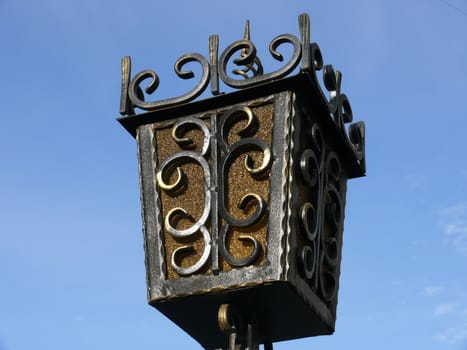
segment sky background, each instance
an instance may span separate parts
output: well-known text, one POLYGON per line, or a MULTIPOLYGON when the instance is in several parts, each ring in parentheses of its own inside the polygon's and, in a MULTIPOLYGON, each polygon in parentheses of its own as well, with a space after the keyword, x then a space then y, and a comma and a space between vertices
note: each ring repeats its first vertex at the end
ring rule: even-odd
POLYGON ((276 343, 274 349, 379 349, 467 350, 467 0, 390 0, 324 1, 296 0, 242 1, 0 0, 0 350, 198 349, 194 341, 147 304, 135 140, 115 121, 119 110, 121 56, 132 55, 134 74, 142 69, 154 69, 162 79, 156 98, 175 97, 188 90, 191 82, 181 82, 172 71, 175 60, 187 51, 208 55, 208 35, 220 34, 220 51, 243 35, 244 20, 250 19, 252 40, 256 43, 261 57, 269 56, 266 49, 271 39, 282 33, 298 34, 297 16, 304 11, 311 15, 311 41, 319 43, 325 61, 343 72, 343 89, 352 104, 355 119, 367 122, 367 177, 349 181, 336 335, 276 343))

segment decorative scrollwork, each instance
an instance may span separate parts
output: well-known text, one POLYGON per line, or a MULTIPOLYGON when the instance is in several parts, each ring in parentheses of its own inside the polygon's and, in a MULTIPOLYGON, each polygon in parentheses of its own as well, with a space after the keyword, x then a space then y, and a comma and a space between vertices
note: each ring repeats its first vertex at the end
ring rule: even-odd
POLYGON ((124 115, 134 114, 134 108, 151 111, 166 107, 174 106, 189 102, 202 94, 208 84, 211 84, 211 93, 216 96, 220 93, 219 78, 225 85, 239 89, 246 88, 283 78, 293 72, 301 62, 301 72, 309 76, 322 103, 329 112, 337 128, 346 139, 348 145, 352 150, 363 171, 365 171, 365 157, 364 126, 363 122, 351 124, 348 129, 344 125, 352 122, 353 118, 352 110, 349 99, 341 90, 342 82, 342 73, 334 69, 332 65, 325 65, 321 51, 317 43, 310 43, 310 17, 305 13, 299 16, 299 25, 300 39, 291 34, 283 34, 274 38, 269 45, 269 52, 274 59, 280 62, 284 61, 284 57, 278 50, 281 45, 292 45, 292 54, 288 61, 280 68, 266 74, 258 56, 256 47, 250 39, 250 24, 247 20, 243 39, 234 42, 226 47, 219 57, 219 38, 216 34, 209 37, 209 60, 200 54, 194 53, 185 54, 176 61, 174 67, 176 75, 183 79, 189 79, 194 77, 193 71, 184 71, 183 66, 190 62, 200 63, 202 72, 198 84, 190 91, 179 97, 150 102, 145 102, 144 93, 151 95, 159 85, 159 78, 153 70, 143 70, 131 79, 131 60, 129 56, 122 58, 122 84, 120 108, 120 113, 124 115), (227 71, 229 64, 236 53, 240 55, 231 62, 239 68, 231 70, 238 78, 230 77, 227 71), (324 86, 322 88, 317 75, 322 70, 324 86), (149 79, 147 87, 143 90, 140 84, 149 79))
POLYGON ((283 61, 283 56, 276 50, 280 45, 287 43, 293 45, 293 52, 292 56, 286 64, 282 68, 270 73, 262 75, 257 74, 242 80, 232 78, 227 75, 227 66, 230 59, 236 52, 240 51, 245 54, 233 61, 238 66, 248 66, 259 60, 256 57, 256 49, 253 43, 249 40, 240 40, 233 43, 227 47, 221 55, 219 61, 220 65, 219 76, 226 85, 237 88, 244 88, 256 85, 260 83, 284 77, 293 71, 299 64, 301 56, 301 44, 298 38, 290 34, 283 34, 273 39, 270 44, 269 50, 274 59, 279 61, 283 61))
POLYGON ((326 177, 327 175, 326 183, 331 184, 336 184, 338 183, 341 176, 341 171, 342 173, 341 166, 339 160, 337 156, 334 152, 332 152, 327 156, 326 165, 326 177))
POLYGON ((318 124, 314 123, 311 128, 304 130, 307 142, 306 147, 300 156, 299 169, 300 178, 307 191, 307 201, 299 206, 297 214, 300 230, 305 243, 298 251, 298 265, 303 276, 316 290, 318 281, 319 262, 319 258, 321 250, 320 246, 322 225, 322 206, 321 204, 323 196, 323 175, 325 148, 321 131, 318 124))
POLYGON ((205 156, 209 150, 210 142, 210 134, 209 130, 206 125, 201 119, 197 118, 185 118, 175 124, 172 130, 172 136, 175 141, 183 148, 193 148, 194 144, 193 140, 187 137, 183 137, 187 131, 197 128, 201 130, 203 134, 203 142, 200 154, 201 156, 205 156))
POLYGON ((253 251, 247 257, 241 258, 236 258, 230 254, 227 248, 226 238, 231 230, 231 224, 227 224, 222 227, 219 234, 219 238, 220 242, 219 247, 220 252, 224 258, 230 265, 238 267, 248 266, 255 262, 261 253, 262 249, 260 244, 256 238, 246 235, 241 235, 237 238, 241 241, 247 241, 253 244, 253 251))
POLYGON ((244 119, 247 123, 241 129, 237 131, 237 135, 243 137, 251 136, 255 133, 257 128, 258 122, 251 109, 245 106, 242 106, 233 108, 227 112, 224 116, 223 122, 221 125, 220 134, 222 137, 222 141, 221 146, 225 152, 229 144, 228 137, 233 125, 239 121, 244 119))
MULTIPOLYGON (((254 243, 254 250, 249 257, 242 259, 235 259, 228 253, 225 247, 225 237, 231 226, 238 228, 246 228, 254 225, 260 221, 266 210, 266 202, 259 194, 249 193, 242 197, 238 204, 238 208, 244 211, 248 208, 254 206, 255 210, 248 218, 240 219, 232 216, 226 207, 227 197, 227 189, 223 189, 221 196, 221 212, 227 223, 222 229, 220 235, 220 250, 227 262, 234 266, 244 266, 253 263, 259 255, 261 250, 258 242, 255 238, 244 235, 240 236, 239 240, 247 241, 248 240, 254 243)), ((224 161, 221 170, 226 175, 231 159, 242 153, 242 149, 246 150, 253 146, 258 145, 260 140, 254 140, 258 143, 253 143, 252 140, 245 139, 235 145, 237 146, 229 154, 224 161)), ((244 166, 252 176, 260 171, 267 169, 268 161, 262 166, 256 169, 252 169, 247 165, 244 166)), ((248 156, 245 163, 248 164, 248 156)), ((225 187, 227 182, 223 182, 225 187)))
POLYGON ((309 245, 302 246, 299 251, 299 267, 306 279, 311 280, 315 271, 317 265, 316 260, 316 242, 312 241, 309 245))
MULTIPOLYGON (((131 77, 131 57, 122 58, 122 84, 120 110, 122 115, 134 114, 135 109, 152 111, 184 104, 200 96, 210 84, 212 95, 221 94, 219 82, 236 89, 243 89, 278 80, 300 69, 297 81, 308 83, 313 104, 319 104, 318 109, 330 118, 322 132, 312 116, 297 124, 304 129, 297 142, 303 152, 291 164, 299 164, 294 170, 305 193, 292 213, 297 220, 297 229, 301 231, 300 248, 295 252, 302 274, 328 302, 337 282, 336 267, 339 256, 344 204, 343 195, 350 164, 347 158, 342 168, 339 159, 332 151, 344 145, 340 139, 328 149, 322 137, 340 135, 348 147, 342 153, 365 172, 365 123, 353 123, 353 115, 349 98, 342 91, 342 73, 324 62, 319 45, 310 41, 310 20, 308 14, 300 14, 299 19, 299 38, 291 34, 281 34, 270 41, 269 52, 273 59, 285 63, 277 70, 266 72, 250 35, 250 26, 247 20, 243 39, 233 42, 220 53, 218 35, 209 36, 209 57, 194 52, 183 55, 175 62, 174 71, 180 79, 194 79, 196 73, 186 68, 188 64, 200 65, 195 88, 180 96, 156 101, 147 99, 159 88, 159 77, 154 70, 144 70, 131 77), (290 54, 284 58, 284 46, 290 54), (322 74, 322 87, 317 75, 322 74)), ((229 188, 235 186, 234 180, 229 182, 229 173, 239 172, 248 181, 262 181, 268 178, 274 157, 270 145, 272 139, 257 137, 263 132, 258 118, 250 107, 235 107, 226 112, 215 112, 199 117, 189 117, 175 121, 170 131, 165 120, 163 136, 171 138, 169 143, 178 150, 159 162, 155 174, 158 190, 172 201, 170 208, 164 208, 163 228, 176 242, 176 247, 170 252, 173 271, 181 275, 194 274, 204 266, 211 251, 213 272, 219 271, 219 252, 231 266, 245 266, 255 263, 264 248, 250 229, 262 225, 268 209, 268 200, 261 190, 229 188), (191 179, 187 168, 193 169, 193 163, 198 176, 202 170, 204 188, 197 187, 200 196, 204 194, 202 213, 174 202, 192 187, 188 183, 191 179), (203 240, 204 248, 197 262, 188 267, 181 263, 185 255, 192 254, 195 246, 183 245, 192 238, 198 240, 200 236, 203 240), (233 239, 251 243, 252 249, 247 257, 234 256, 233 239), (230 193, 236 191, 234 200, 230 193)))
POLYGON ((200 230, 202 234, 204 243, 204 247, 203 252, 201 256, 197 262, 193 265, 186 268, 182 267, 177 264, 177 257, 180 255, 190 253, 194 250, 192 246, 183 246, 176 249, 172 254, 171 260, 171 264, 174 269, 178 274, 183 276, 190 275, 195 273, 203 267, 206 263, 210 255, 211 239, 208 231, 205 226, 200 226, 200 230))
POLYGON ((338 266, 343 226, 344 212, 343 198, 345 194, 345 186, 346 176, 337 155, 325 146, 322 133, 317 123, 313 123, 311 127, 305 132, 307 143, 305 149, 300 156, 299 168, 300 178, 306 192, 306 200, 298 207, 297 216, 303 242, 297 252, 297 262, 302 276, 309 284, 322 298, 327 303, 332 301, 337 290, 338 266))
POLYGON ((311 140, 310 147, 305 149, 300 156, 299 168, 301 181, 310 193, 307 197, 308 201, 299 206, 297 214, 300 230, 305 241, 304 245, 298 250, 298 265, 303 277, 313 285, 312 281, 316 281, 315 273, 319 268, 318 260, 321 249, 319 249, 320 234, 322 225, 321 214, 322 183, 324 145, 323 144, 320 131, 318 126, 315 123, 310 130, 312 135, 307 139, 311 140))
POLYGON ((203 136, 203 143, 200 153, 183 150, 167 157, 160 165, 156 173, 157 184, 160 188, 168 193, 180 192, 187 179, 183 172, 182 165, 190 163, 195 163, 202 167, 204 182, 204 206, 203 211, 199 219, 195 220, 184 208, 176 207, 169 210, 164 219, 164 227, 165 231, 175 238, 185 238, 190 237, 200 231, 202 235, 204 248, 200 258, 192 265, 188 267, 183 267, 178 264, 180 257, 194 252, 194 247, 185 245, 174 250, 171 256, 171 265, 175 272, 182 276, 190 275, 195 273, 201 269, 206 263, 210 255, 211 249, 211 237, 205 225, 211 210, 211 193, 209 189, 211 180, 210 167, 208 161, 204 158, 209 148, 209 141, 210 133, 207 127, 202 120, 191 118, 187 118, 178 122, 173 126, 172 133, 173 140, 183 148, 188 148, 193 146, 193 140, 184 136, 187 131, 193 128, 201 129, 203 136), (177 223, 182 218, 186 218, 193 224, 189 227, 184 229, 177 229, 177 223), (177 174, 174 183, 168 183, 166 180, 174 170, 177 174))
POLYGON ((326 87, 330 94, 330 99, 328 104, 330 112, 331 112, 334 118, 336 125, 339 129, 343 130, 344 124, 352 122, 353 118, 352 110, 348 99, 346 95, 341 93, 342 75, 340 71, 335 72, 332 65, 326 65, 324 68, 323 77, 324 83, 326 87))
POLYGON ((331 301, 337 290, 337 269, 339 258, 339 241, 343 230, 344 208, 342 201, 343 194, 341 191, 342 171, 338 156, 333 152, 329 152, 326 158, 323 180, 325 181, 323 203, 324 207, 321 242, 321 249, 319 269, 320 269, 319 280, 320 290, 321 294, 326 301, 331 301))
POLYGON ((254 176, 259 176, 264 174, 269 168, 272 162, 272 153, 270 148, 263 140, 252 137, 247 137, 237 141, 234 145, 229 145, 228 136, 229 132, 234 124, 243 119, 246 119, 247 124, 237 131, 237 135, 243 137, 251 135, 255 132, 258 124, 257 120, 250 108, 246 107, 236 107, 226 113, 221 124, 220 131, 222 138, 220 144, 225 153, 227 154, 222 165, 223 169, 231 165, 229 164, 240 155, 249 151, 257 150, 263 154, 262 164, 256 168, 254 167, 252 158, 247 153, 245 160, 245 167, 250 174, 254 176))
POLYGON ((306 185, 311 187, 315 186, 318 180, 319 172, 321 168, 318 160, 314 152, 310 149, 305 149, 302 154, 300 158, 300 172, 302 180, 306 185))
POLYGON ((173 237, 184 237, 192 234, 198 231, 201 225, 205 223, 210 213, 211 197, 211 192, 208 190, 210 182, 210 170, 209 165, 205 158, 201 157, 198 153, 190 151, 183 151, 170 156, 162 162, 156 174, 157 183, 161 189, 168 191, 174 191, 182 186, 183 171, 179 165, 185 162, 196 162, 202 167, 204 174, 204 209, 200 219, 187 229, 181 230, 176 229, 172 224, 175 214, 179 214, 188 215, 183 209, 179 208, 172 209, 166 216, 165 221, 165 228, 173 237), (164 174, 175 166, 177 170, 177 180, 172 184, 167 184, 164 179, 164 174))
POLYGON ((229 148, 229 152, 222 165, 222 169, 227 169, 231 162, 235 159, 240 155, 245 153, 249 151, 260 151, 263 155, 263 159, 261 165, 257 167, 254 167, 252 158, 247 154, 245 158, 245 167, 250 174, 254 176, 259 176, 264 174, 269 168, 271 164, 272 158, 272 154, 270 149, 268 145, 262 140, 254 138, 246 138, 237 142, 229 148))
POLYGON ((195 53, 190 53, 184 55, 177 60, 174 66, 175 72, 180 79, 190 79, 194 77, 194 73, 190 70, 186 71, 183 70, 183 66, 190 62, 197 62, 201 65, 202 73, 200 80, 196 86, 190 91, 185 94, 178 97, 166 99, 154 102, 146 102, 142 93, 141 83, 147 79, 151 79, 145 90, 146 94, 151 94, 159 87, 159 78, 155 71, 149 70, 143 70, 134 77, 129 84, 128 91, 129 100, 132 102, 133 106, 149 111, 158 109, 162 107, 168 107, 188 102, 199 96, 205 89, 209 82, 210 66, 208 61, 202 55, 195 53))
POLYGON ((233 267, 240 267, 253 264, 260 257, 263 250, 262 243, 252 234, 264 218, 268 207, 267 202, 260 194, 248 191, 237 199, 236 206, 241 213, 238 217, 235 208, 231 208, 228 176, 232 167, 241 168, 245 176, 250 176, 255 181, 264 181, 272 164, 273 156, 269 145, 263 140, 255 137, 260 122, 250 107, 236 107, 224 113, 212 113, 197 117, 188 117, 176 120, 169 130, 164 124, 164 135, 170 135, 172 147, 178 146, 181 150, 166 156, 156 169, 155 177, 159 190, 163 191, 171 204, 164 209, 163 222, 164 232, 174 238, 175 245, 169 253, 172 271, 181 276, 187 276, 199 272, 207 263, 210 255, 212 261, 211 268, 214 273, 219 272, 219 254, 223 257, 225 262, 233 267), (186 192, 190 190, 190 183, 194 173, 198 174, 196 181, 203 180, 203 212, 194 216, 188 204, 177 205, 177 198, 186 198, 186 192), (238 256, 230 251, 232 239, 251 244, 251 250, 247 256, 238 256), (186 267, 185 256, 197 254, 197 261, 186 267), (203 248, 202 252, 195 252, 195 247, 201 236, 203 248), (186 171, 194 166, 203 170, 192 173, 186 171), (244 164, 238 163, 239 157, 244 157, 244 164), (212 170, 216 173, 211 176, 212 170), (209 117, 210 123, 206 122, 209 117))
MULTIPOLYGON (((245 79, 248 79, 252 77, 259 76, 263 74, 263 67, 261 61, 257 55, 256 57, 256 50, 254 51, 255 55, 249 54, 248 49, 243 49, 241 53, 241 58, 234 61, 237 65, 242 65, 242 64, 246 67, 242 69, 236 69, 231 72, 235 74, 239 75, 245 79), (248 74, 251 73, 251 76, 248 74)), ((242 39, 249 41, 250 39, 250 30, 249 21, 247 20, 245 28, 244 38, 242 39)))
MULTIPOLYGON (((242 197, 242 198, 238 204, 238 209, 245 210, 249 207, 255 205, 255 210, 252 215, 245 219, 238 219, 232 216, 229 212, 225 206, 225 201, 223 202, 222 211, 224 218, 232 225, 238 228, 242 228, 251 226, 259 222, 265 212, 266 208, 266 203, 264 199, 260 196, 253 193, 249 193, 242 197)), ((227 200, 227 198, 224 199, 227 200)))
MULTIPOLYGON (((318 45, 315 43, 310 44, 308 56, 310 61, 305 70, 309 72, 316 87, 318 93, 321 97, 334 121, 337 128, 345 138, 348 144, 354 153, 363 170, 365 170, 365 164, 364 162, 365 154, 364 132, 365 126, 363 121, 354 124, 350 124, 348 132, 345 125, 353 121, 353 115, 351 105, 348 96, 341 92, 342 82, 342 74, 339 70, 335 70, 332 65, 324 65, 322 55, 318 45), (329 100, 325 95, 317 77, 317 72, 323 70, 323 80, 324 86, 329 94, 329 100)), ((306 21, 300 22, 302 37, 308 37, 302 33, 308 31, 302 27, 306 25, 306 21)))
POLYGON ((328 267, 324 262, 324 252, 321 252, 319 278, 319 282, 320 290, 321 294, 326 301, 329 301, 333 299, 337 290, 337 279, 334 270, 328 267))
POLYGON ((226 245, 226 237, 232 228, 247 228, 255 225, 261 220, 265 213, 267 206, 266 201, 258 194, 249 192, 242 197, 237 205, 239 209, 245 212, 248 208, 253 207, 255 208, 254 212, 245 218, 239 218, 235 217, 229 212, 228 205, 228 192, 229 188, 228 177, 229 170, 235 160, 240 156, 245 155, 245 161, 244 166, 247 172, 253 177, 264 176, 267 172, 272 162, 272 153, 270 148, 265 141, 251 136, 255 131, 255 127, 258 122, 252 110, 247 107, 241 107, 239 108, 234 108, 225 114, 221 120, 219 129, 221 137, 219 144, 224 153, 221 161, 220 174, 220 201, 219 206, 220 212, 226 223, 221 229, 219 236, 219 248, 220 252, 226 261, 233 266, 244 266, 252 264, 259 256, 261 252, 261 245, 255 237, 242 234, 238 239, 242 241, 250 241, 253 245, 253 251, 249 256, 242 258, 235 258, 229 252, 226 245), (237 135, 244 138, 229 144, 229 134, 234 125, 243 120, 247 123, 237 131, 237 135), (247 153, 252 151, 259 151, 262 155, 262 161, 260 165, 255 168, 253 160, 247 153))
POLYGON ((300 210, 300 222, 306 237, 310 242, 314 241, 318 233, 318 221, 317 212, 314 207, 312 203, 307 202, 301 206, 299 212, 300 210))

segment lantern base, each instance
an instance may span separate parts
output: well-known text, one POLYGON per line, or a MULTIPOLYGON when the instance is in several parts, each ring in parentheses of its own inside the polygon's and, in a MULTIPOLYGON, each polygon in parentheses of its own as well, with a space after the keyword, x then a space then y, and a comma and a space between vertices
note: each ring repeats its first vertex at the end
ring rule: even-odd
POLYGON ((234 305, 239 317, 247 323, 256 325, 256 336, 258 344, 267 343, 320 335, 331 335, 334 331, 334 322, 324 321, 321 315, 326 314, 326 307, 322 302, 314 303, 313 307, 301 297, 292 284, 282 281, 278 281, 236 290, 235 292, 211 293, 186 297, 152 301, 149 303, 189 334, 206 349, 229 348, 229 334, 219 329, 218 318, 219 307, 223 304, 234 305))

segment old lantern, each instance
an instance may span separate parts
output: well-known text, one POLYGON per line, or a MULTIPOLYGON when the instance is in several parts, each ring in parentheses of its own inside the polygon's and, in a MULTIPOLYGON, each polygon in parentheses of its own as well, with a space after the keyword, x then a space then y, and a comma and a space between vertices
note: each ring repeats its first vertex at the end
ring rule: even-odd
POLYGON ((148 299, 149 303, 187 332, 205 348, 255 349, 261 343, 272 349, 271 342, 333 333, 336 317, 347 179, 365 175, 365 127, 363 122, 354 123, 349 100, 341 91, 342 74, 330 65, 325 65, 318 45, 310 42, 310 27, 308 14, 299 15, 299 38, 291 34, 278 35, 270 44, 270 54, 277 60, 284 60, 278 50, 283 44, 292 47, 291 56, 281 69, 266 73, 249 34, 248 21, 244 38, 231 44, 219 55, 219 39, 217 35, 209 37, 208 57, 195 53, 185 54, 175 62, 175 73, 182 79, 194 78, 195 73, 182 69, 189 62, 199 63, 201 72, 197 85, 189 92, 179 97, 150 102, 148 98, 156 89, 160 80, 154 71, 145 70, 131 76, 131 58, 123 57, 122 64, 121 123, 137 141, 138 149, 148 299), (214 97, 193 101, 209 87, 214 97), (221 84, 230 87, 233 92, 221 93, 221 84), (317 75, 322 74, 323 88, 317 75))

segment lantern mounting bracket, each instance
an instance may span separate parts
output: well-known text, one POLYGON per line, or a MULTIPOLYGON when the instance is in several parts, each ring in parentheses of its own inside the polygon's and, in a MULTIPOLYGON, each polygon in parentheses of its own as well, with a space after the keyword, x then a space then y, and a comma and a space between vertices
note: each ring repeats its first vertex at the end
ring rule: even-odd
MULTIPOLYGON (((234 305, 230 304, 223 304, 219 307, 218 314, 218 324, 221 331, 229 334, 229 350, 259 350, 258 333, 260 328, 254 316, 254 312, 250 312, 249 317, 242 316, 234 305)), ((264 344, 264 350, 273 350, 272 342, 266 341, 264 344)))

